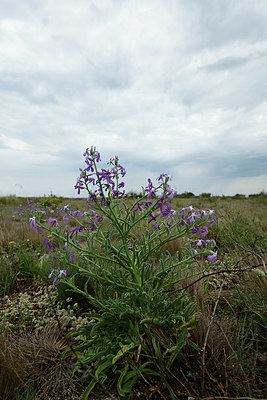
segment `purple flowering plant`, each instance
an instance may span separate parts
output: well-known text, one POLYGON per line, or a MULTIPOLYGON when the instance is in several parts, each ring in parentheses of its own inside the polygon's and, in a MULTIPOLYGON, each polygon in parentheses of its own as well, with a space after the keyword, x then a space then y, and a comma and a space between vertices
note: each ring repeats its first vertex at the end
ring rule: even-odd
MULTIPOLYGON (((194 305, 183 290, 178 295, 176 290, 172 289, 174 285, 186 279, 201 275, 217 262, 216 242, 207 238, 209 227, 216 223, 214 210, 201 210, 190 206, 178 211, 173 209, 171 202, 177 194, 170 184, 172 179, 168 174, 161 174, 157 179, 155 185, 149 178, 147 186, 143 188, 142 196, 134 200, 126 197, 125 184, 122 180, 126 173, 117 156, 110 159, 107 168, 101 168, 101 155, 93 146, 84 152, 85 167, 81 170, 75 186, 79 194, 84 191, 88 195, 86 212, 70 209, 69 205, 63 206, 60 211, 62 215, 61 221, 53 215, 43 221, 45 214, 37 210, 30 219, 31 226, 41 231, 47 231, 50 235, 59 239, 63 244, 61 255, 61 267, 52 270, 50 276, 54 276, 54 287, 61 281, 75 291, 81 294, 97 307, 102 315, 94 325, 94 335, 100 328, 98 338, 90 342, 96 355, 103 344, 111 343, 107 355, 112 353, 114 358, 108 368, 123 356, 121 352, 121 342, 131 350, 140 345, 140 337, 153 329, 156 324, 178 339, 178 328, 183 334, 183 345, 179 344, 179 351, 189 341, 187 331, 192 322, 194 311, 194 305), (165 252, 155 264, 153 257, 166 244, 184 236, 192 234, 196 236, 196 244, 182 255, 177 254, 173 256, 165 252), (87 276, 95 289, 95 293, 77 287, 72 279, 68 278, 68 265, 87 276), (109 322, 113 317, 116 328, 105 332, 103 338, 103 323, 107 317, 109 322), (77 225, 73 228, 69 227, 69 220, 74 220, 77 225), (199 268, 193 269, 198 262, 199 268)), ((100 367, 99 361, 85 354, 85 358, 89 363, 96 362, 96 368, 100 367)), ((52 248, 52 240, 46 236, 45 241, 48 253, 52 248)), ((150 355, 151 350, 147 348, 145 352, 150 355)))
MULTIPOLYGON (((134 201, 129 201, 125 192, 125 183, 120 180, 127 174, 117 156, 111 158, 106 169, 98 167, 101 160, 100 153, 93 146, 87 149, 83 155, 85 159, 85 168, 80 168, 80 173, 75 186, 79 194, 84 190, 88 195, 88 211, 70 210, 69 205, 63 206, 59 211, 63 214, 61 227, 58 219, 37 208, 34 214, 30 219, 30 225, 40 231, 45 230, 62 241, 65 249, 71 255, 66 263, 75 267, 75 253, 79 255, 91 268, 76 266, 80 271, 101 282, 111 285, 120 290, 130 291, 136 288, 142 288, 146 283, 147 275, 144 271, 147 267, 150 258, 165 244, 190 233, 199 237, 195 247, 187 250, 187 256, 181 260, 174 259, 167 255, 164 259, 159 270, 151 272, 150 279, 158 278, 164 275, 166 279, 163 286, 167 287, 185 279, 174 273, 177 269, 186 270, 201 256, 206 257, 206 261, 200 271, 191 274, 190 276, 200 275, 210 267, 210 263, 215 263, 217 259, 216 244, 213 240, 203 240, 208 233, 208 228, 216 222, 214 210, 199 210, 192 206, 186 207, 178 212, 172 208, 171 201, 178 193, 170 185, 172 178, 167 174, 162 174, 158 177, 155 186, 149 177, 147 186, 143 190, 143 195, 134 201), (78 225, 74 228, 69 230, 67 223, 70 219, 75 220, 78 225), (80 245, 79 236, 87 238, 88 248, 80 245), (138 237, 135 233, 138 227, 144 228, 146 233, 138 237), (125 277, 113 272, 117 270, 125 271, 125 277), (94 243, 98 244, 105 251, 97 251, 94 243), (46 223, 42 222, 47 215, 46 223), (169 273, 173 274, 171 281, 169 273), (104 268, 108 264, 110 268, 104 268)), ((45 238, 48 253, 52 248, 52 240, 45 238)), ((86 297, 96 301, 88 293, 83 292, 86 297)))

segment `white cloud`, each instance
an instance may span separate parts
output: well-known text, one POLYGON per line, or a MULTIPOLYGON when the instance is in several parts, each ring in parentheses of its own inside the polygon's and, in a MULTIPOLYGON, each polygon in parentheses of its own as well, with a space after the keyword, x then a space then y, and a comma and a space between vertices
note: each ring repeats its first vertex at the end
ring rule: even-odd
POLYGON ((2 134, 0 137, 0 148, 4 148, 21 151, 25 151, 29 150, 29 148, 28 144, 21 140, 15 138, 7 137, 7 136, 2 134))

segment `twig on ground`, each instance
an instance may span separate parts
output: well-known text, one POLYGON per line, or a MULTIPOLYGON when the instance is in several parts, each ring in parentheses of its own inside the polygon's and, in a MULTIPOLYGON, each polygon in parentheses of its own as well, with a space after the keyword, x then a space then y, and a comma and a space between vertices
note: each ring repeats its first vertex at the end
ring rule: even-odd
POLYGON ((197 279, 193 282, 182 288, 177 289, 179 290, 183 290, 187 289, 203 279, 211 276, 220 274, 225 273, 231 273, 231 274, 235 272, 249 272, 263 265, 264 264, 259 264, 250 268, 240 269, 235 269, 231 270, 227 269, 213 272, 206 274, 201 277, 197 279))
MULTIPOLYGON (((243 246, 235 240, 232 238, 230 238, 227 234, 228 238, 229 238, 239 247, 245 251, 254 255, 259 258, 262 262, 262 265, 264 269, 265 274, 267 275, 267 270, 264 258, 258 253, 250 249, 248 249, 243 246)), ((264 251, 263 253, 265 253, 264 251)))

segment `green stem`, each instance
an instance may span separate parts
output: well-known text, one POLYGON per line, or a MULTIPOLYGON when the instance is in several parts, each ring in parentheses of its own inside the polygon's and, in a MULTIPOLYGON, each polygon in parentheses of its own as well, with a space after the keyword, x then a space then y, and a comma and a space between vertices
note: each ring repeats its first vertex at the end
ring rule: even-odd
MULTIPOLYGON (((90 276, 104 283, 108 283, 123 289, 125 289, 126 287, 125 285, 118 283, 109 279, 105 277, 103 277, 88 270, 73 263, 69 262, 68 261, 68 265, 69 265, 76 268, 90 276)), ((133 288, 127 285, 127 289, 132 290, 133 290, 133 288)), ((127 283, 132 283, 128 281, 127 283)))

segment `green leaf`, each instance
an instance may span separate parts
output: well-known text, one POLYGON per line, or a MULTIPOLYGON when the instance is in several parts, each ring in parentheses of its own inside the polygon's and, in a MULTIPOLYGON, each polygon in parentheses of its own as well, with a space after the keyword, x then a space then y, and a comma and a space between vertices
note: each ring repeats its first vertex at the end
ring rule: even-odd
POLYGON ((95 376, 98 380, 99 378, 102 374, 102 372, 109 368, 112 364, 112 360, 110 356, 106 361, 101 364, 100 364, 95 373, 95 376))
POLYGON ((188 342, 188 344, 196 350, 200 352, 202 352, 202 349, 195 343, 189 339, 188 342))
POLYGON ((121 348, 116 355, 112 360, 112 364, 115 364, 117 361, 119 359, 127 352, 132 349, 138 346, 138 344, 132 342, 129 344, 121 345, 121 348))
POLYGON ((258 276, 263 276, 264 278, 266 274, 265 273, 265 272, 257 268, 253 269, 250 271, 252 272, 258 276))
POLYGON ((85 400, 89 398, 88 397, 91 392, 95 386, 97 382, 96 380, 92 380, 88 386, 86 388, 82 396, 81 400, 85 400))
POLYGON ((157 357, 162 359, 162 355, 159 344, 157 343, 156 342, 154 335, 152 338, 152 343, 155 353, 155 354, 157 357))
POLYGON ((140 377, 140 375, 136 372, 138 371, 130 371, 135 374, 134 375, 130 380, 128 377, 130 374, 129 372, 126 377, 127 378, 128 380, 123 386, 122 389, 124 393, 129 393, 133 390, 132 389, 136 382, 140 377))
POLYGON ((125 395, 125 393, 122 388, 122 385, 124 377, 125 376, 127 372, 129 367, 129 363, 126 363, 125 367, 117 372, 120 372, 120 375, 118 379, 117 385, 117 389, 120 396, 124 397, 125 395))

